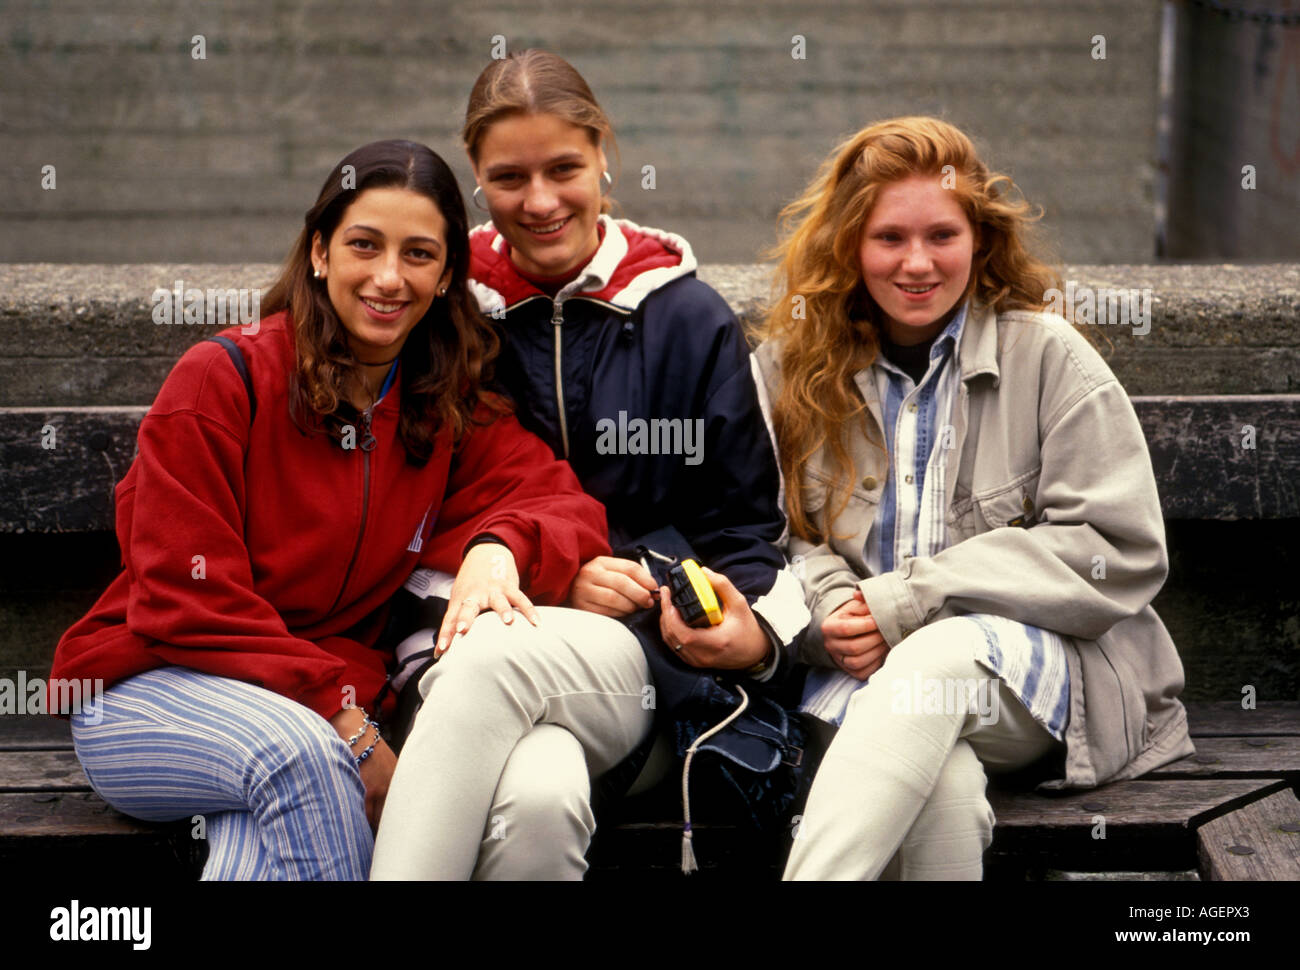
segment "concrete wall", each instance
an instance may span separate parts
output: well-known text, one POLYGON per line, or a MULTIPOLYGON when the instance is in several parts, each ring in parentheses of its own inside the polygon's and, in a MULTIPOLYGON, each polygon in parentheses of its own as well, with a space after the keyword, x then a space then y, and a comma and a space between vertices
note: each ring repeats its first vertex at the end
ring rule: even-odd
POLYGON ((468 91, 500 33, 512 49, 541 45, 565 55, 584 73, 616 124, 624 160, 617 195, 628 218, 680 232, 693 241, 702 262, 749 262, 772 242, 777 211, 798 192, 836 141, 872 120, 905 113, 936 113, 970 130, 996 167, 1011 171, 1030 199, 1043 205, 1062 259, 1089 263, 1146 262, 1155 254, 1153 201, 1159 3, 1118 0, 871 0, 855 3, 730 0, 612 3, 607 0, 491 0, 434 4, 405 0, 365 3, 247 1, 164 4, 139 0, 20 0, 3 4, 3 87, 0 91, 0 262, 275 262, 282 257, 327 171, 345 152, 372 139, 401 136, 426 142, 452 162, 465 185, 472 185, 457 137, 468 91), (656 166, 656 189, 640 188, 644 165, 656 166), (204 35, 206 60, 193 59, 191 38, 204 35), (41 188, 45 165, 55 166, 55 189, 41 188), (794 35, 806 40, 806 58, 792 58, 794 35), (1097 34, 1105 38, 1105 60, 1093 59, 1097 34))
MULTIPOLYGON (((156 325, 151 316, 155 289, 171 290, 180 279, 187 289, 266 287, 277 273, 274 265, 0 265, 0 407, 149 405, 173 364, 190 344, 217 331, 215 326, 156 325)), ((1149 329, 1117 325, 1087 329, 1130 394, 1300 394, 1300 263, 1261 266, 1066 266, 1063 277, 1094 288, 1151 291, 1149 329)), ((717 289, 748 322, 756 321, 770 282, 767 267, 752 265, 702 265, 699 276, 717 289)))

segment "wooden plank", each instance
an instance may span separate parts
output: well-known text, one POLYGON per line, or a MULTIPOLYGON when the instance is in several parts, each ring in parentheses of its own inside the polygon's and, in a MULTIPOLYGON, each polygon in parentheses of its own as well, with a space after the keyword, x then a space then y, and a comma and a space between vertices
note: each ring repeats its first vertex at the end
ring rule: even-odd
POLYGON ((1043 875, 1043 881, 1076 882, 1196 882, 1201 880, 1197 870, 1174 871, 1123 871, 1101 872, 1078 872, 1055 870, 1047 870, 1043 875))
POLYGON ((20 752, 0 752, 0 793, 11 792, 67 792, 90 791, 90 785, 74 753, 69 751, 28 750, 20 752))
POLYGON ((1294 781, 1300 778, 1300 736, 1264 736, 1243 737, 1206 737, 1195 739, 1196 754, 1142 776, 1149 780, 1172 778, 1287 778, 1294 781))
MULTIPOLYGON (((990 790, 990 799, 998 819, 989 865, 1009 870, 1048 865, 1056 868, 1188 871, 1196 867, 1196 826, 1285 787, 1286 782, 1273 777, 1256 780, 1144 780, 1116 783, 1096 790, 1058 795, 990 790)), ((600 827, 588 857, 593 870, 654 870, 669 876, 680 864, 681 826, 672 822, 625 822, 600 827)), ((696 855, 703 870, 728 870, 742 867, 750 876, 762 878, 779 871, 790 842, 785 832, 761 841, 743 829, 720 826, 698 826, 695 838, 696 855)))
POLYGON ((1147 439, 1165 519, 1274 519, 1300 516, 1300 411, 1300 395, 1278 394, 1274 395, 1230 395, 1135 397, 1131 399, 1147 439))
POLYGON ((1190 828, 1286 786, 1284 781, 1271 779, 1199 780, 1139 780, 1119 782, 1091 790, 1062 793, 990 791, 990 801, 996 814, 999 828, 1017 828, 1067 832, 1093 828, 1095 816, 1104 816, 1108 827, 1133 826, 1190 828))
POLYGON ((990 853, 994 862, 1005 867, 1091 870, 1136 869, 1184 870, 1197 867, 1195 829, 1203 823, 1287 787, 1285 779, 1178 779, 1125 781, 1088 791, 1059 794, 990 790, 989 797, 998 821, 990 853))
POLYGON ((1208 880, 1300 880, 1300 803, 1292 791, 1282 791, 1206 823, 1198 832, 1198 848, 1202 877, 1208 880))
POLYGON ((2 408, 0 414, 0 491, 6 498, 0 506, 0 532, 49 532, 106 530, 113 527, 113 497, 116 484, 127 473, 136 449, 136 435, 146 407, 89 407, 81 408, 2 408))
POLYGON ((1194 738, 1237 736, 1300 736, 1300 702, 1259 702, 1254 709, 1243 709, 1239 700, 1207 702, 1184 702, 1188 713, 1190 735, 1194 738))
POLYGON ((0 717, 0 752, 20 750, 71 750, 73 746, 70 727, 70 722, 53 716, 21 714, 0 717))
POLYGON ((206 842, 193 839, 189 820, 154 825, 119 814, 91 792, 81 793, 0 793, 0 868, 7 872, 28 871, 129 872, 133 878, 147 878, 165 881, 192 881, 198 877, 206 851, 206 842))
POLYGON ((156 833, 160 826, 128 817, 116 811, 92 792, 76 793, 0 793, 0 840, 20 838, 54 838, 100 836, 125 837, 156 833))

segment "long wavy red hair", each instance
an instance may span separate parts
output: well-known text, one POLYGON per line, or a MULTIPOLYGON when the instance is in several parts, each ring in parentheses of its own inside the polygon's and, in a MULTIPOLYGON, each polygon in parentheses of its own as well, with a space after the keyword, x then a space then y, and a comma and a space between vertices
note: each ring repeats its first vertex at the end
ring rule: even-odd
POLYGON ((863 286, 858 254, 863 232, 883 186, 914 175, 946 177, 974 230, 975 244, 970 280, 964 297, 999 311, 1014 308, 1043 309, 1047 289, 1060 284, 1058 274, 1028 250, 1029 225, 1042 216, 1023 200, 1009 177, 988 171, 967 135, 947 122, 932 117, 902 117, 871 124, 838 146, 803 194, 781 212, 781 240, 768 255, 779 260, 773 293, 761 335, 781 339, 782 388, 773 403, 773 420, 785 482, 790 531, 811 542, 825 542, 830 524, 848 502, 855 474, 847 446, 847 428, 861 418, 867 406, 854 385, 853 374, 873 364, 879 349, 880 311, 863 286), (823 448, 831 464, 833 497, 818 522, 808 513, 801 484, 805 466, 823 448))

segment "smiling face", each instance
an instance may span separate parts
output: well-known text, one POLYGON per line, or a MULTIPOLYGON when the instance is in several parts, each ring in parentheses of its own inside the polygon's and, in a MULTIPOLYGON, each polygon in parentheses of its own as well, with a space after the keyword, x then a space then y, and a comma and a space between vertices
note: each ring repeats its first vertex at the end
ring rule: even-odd
POLYGON ((407 337, 424 316, 436 295, 449 284, 451 272, 447 265, 446 221, 436 204, 426 196, 407 188, 388 187, 363 190, 346 208, 327 246, 318 231, 312 242, 312 267, 325 277, 328 295, 334 310, 346 330, 353 355, 362 363, 386 361, 399 355, 407 337))
POLYGON ((495 226, 511 246, 511 259, 523 272, 538 276, 560 276, 584 264, 594 254, 599 242, 597 223, 601 207, 601 177, 607 165, 605 156, 586 129, 549 114, 512 114, 493 123, 481 138, 473 168, 495 226))
POLYGON ((883 186, 864 229, 859 249, 859 261, 864 285, 882 311, 886 335, 897 345, 915 345, 938 335, 956 312, 970 277, 974 245, 974 230, 951 189, 942 188, 939 176, 917 176, 883 186))

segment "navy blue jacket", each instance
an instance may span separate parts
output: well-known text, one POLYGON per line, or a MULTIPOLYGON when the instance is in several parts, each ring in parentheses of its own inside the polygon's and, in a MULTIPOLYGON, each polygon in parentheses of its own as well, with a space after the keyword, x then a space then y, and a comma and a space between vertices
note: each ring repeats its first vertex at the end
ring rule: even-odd
POLYGON ((762 683, 733 672, 699 670, 679 661, 658 637, 657 607, 627 620, 642 641, 655 678, 657 716, 675 724, 680 755, 703 729, 725 718, 737 705, 737 680, 751 698, 752 711, 700 747, 761 773, 792 757, 782 704, 791 706, 798 693, 797 644, 809 619, 802 588, 778 549, 785 527, 773 441, 760 406, 747 343, 735 316, 720 295, 694 277, 695 259, 682 238, 604 216, 602 243, 584 271, 553 299, 518 274, 498 233, 489 224, 472 231, 472 287, 483 310, 498 320, 503 346, 495 376, 516 402, 519 421, 569 461, 586 491, 605 504, 612 548, 625 554, 647 535, 666 555, 692 554, 707 567, 726 575, 745 597, 780 652, 774 676, 762 683))

